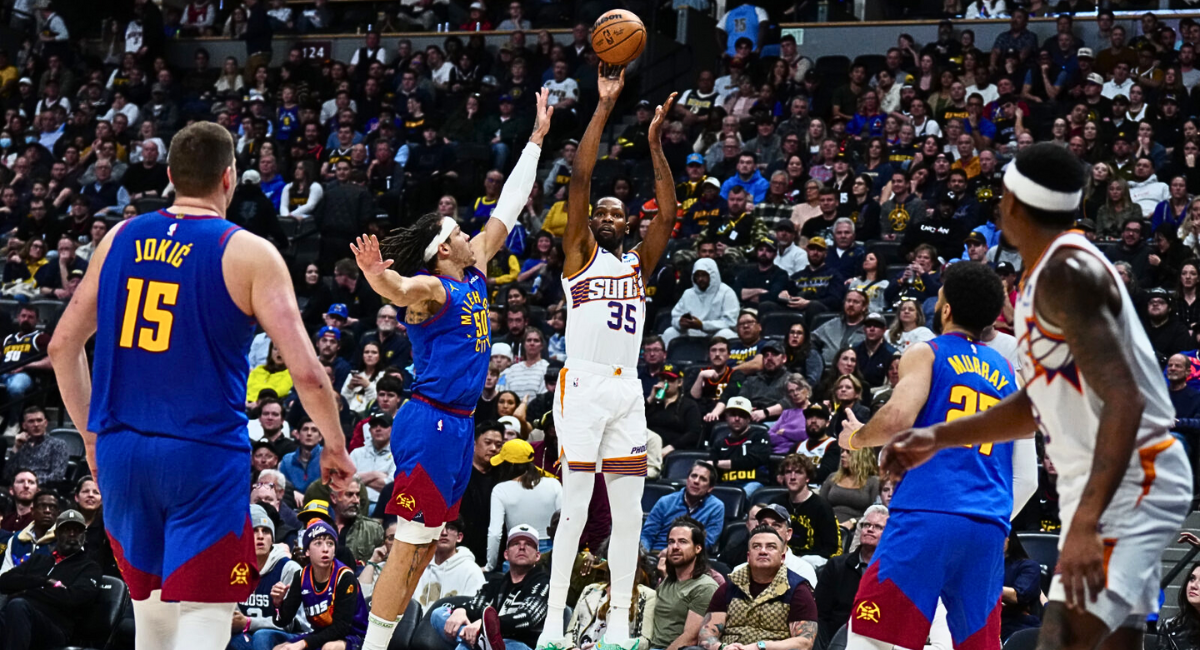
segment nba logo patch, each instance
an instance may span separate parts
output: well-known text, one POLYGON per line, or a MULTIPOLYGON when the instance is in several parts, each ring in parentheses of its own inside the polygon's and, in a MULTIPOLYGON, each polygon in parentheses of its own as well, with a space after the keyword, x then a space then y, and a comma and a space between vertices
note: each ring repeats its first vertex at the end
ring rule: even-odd
POLYGON ((579 386, 579 379, 577 378, 576 377, 573 381, 573 387, 578 388, 579 386))

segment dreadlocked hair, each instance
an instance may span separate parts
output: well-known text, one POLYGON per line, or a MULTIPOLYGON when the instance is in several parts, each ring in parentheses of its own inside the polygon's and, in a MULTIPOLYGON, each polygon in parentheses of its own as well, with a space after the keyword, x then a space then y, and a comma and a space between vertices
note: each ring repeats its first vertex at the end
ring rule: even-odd
POLYGON ((381 243, 380 248, 381 256, 394 262, 393 270, 403 276, 411 276, 422 270, 432 271, 437 260, 436 256, 427 262, 424 258, 425 249, 440 234, 443 217, 435 213, 430 213, 419 217, 411 227, 394 229, 381 243))

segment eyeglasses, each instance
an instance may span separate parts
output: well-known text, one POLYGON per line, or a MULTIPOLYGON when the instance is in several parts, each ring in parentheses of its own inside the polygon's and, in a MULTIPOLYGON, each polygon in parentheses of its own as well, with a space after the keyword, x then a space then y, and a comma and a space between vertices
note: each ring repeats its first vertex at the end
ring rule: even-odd
POLYGON ((861 530, 872 530, 882 532, 885 527, 884 525, 868 522, 861 522, 859 526, 861 530))

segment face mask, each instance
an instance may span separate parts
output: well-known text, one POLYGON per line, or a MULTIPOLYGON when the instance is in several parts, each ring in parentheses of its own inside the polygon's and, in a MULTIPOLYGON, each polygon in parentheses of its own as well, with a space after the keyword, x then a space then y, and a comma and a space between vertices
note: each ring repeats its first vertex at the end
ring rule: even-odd
POLYGON ((26 135, 25 138, 25 142, 27 143, 31 143, 35 142, 36 138, 34 135, 26 135))
POLYGON ((12 142, 11 138, 4 137, 6 138, 0 138, 0 149, 6 149, 12 146, 12 142))

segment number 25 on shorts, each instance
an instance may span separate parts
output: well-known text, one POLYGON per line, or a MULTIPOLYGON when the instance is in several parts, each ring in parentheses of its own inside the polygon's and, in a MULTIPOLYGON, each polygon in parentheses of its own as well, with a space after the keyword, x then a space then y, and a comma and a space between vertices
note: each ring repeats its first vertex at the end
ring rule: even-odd
POLYGON ((128 278, 127 285, 128 294, 122 322, 119 346, 123 348, 134 348, 136 330, 136 347, 151 352, 163 352, 169 349, 173 320, 173 313, 162 306, 175 306, 180 284, 167 282, 149 281, 139 278, 128 278), (138 327, 140 317, 156 327, 138 327), (143 302, 143 288, 145 297, 143 302))
MULTIPOLYGON (((948 402, 961 408, 950 409, 946 415, 946 422, 987 410, 999 402, 1000 400, 994 396, 983 394, 966 386, 957 385, 952 388, 948 402)), ((979 447, 979 452, 985 455, 992 455, 993 443, 985 443, 979 447)))

